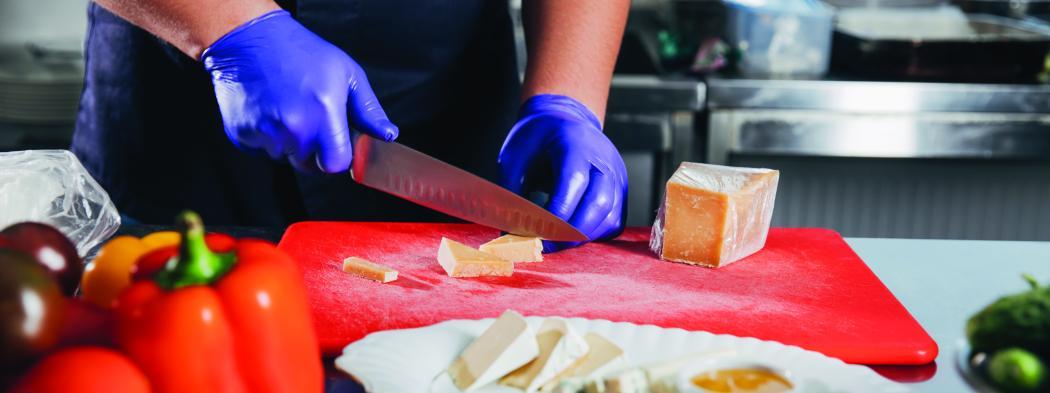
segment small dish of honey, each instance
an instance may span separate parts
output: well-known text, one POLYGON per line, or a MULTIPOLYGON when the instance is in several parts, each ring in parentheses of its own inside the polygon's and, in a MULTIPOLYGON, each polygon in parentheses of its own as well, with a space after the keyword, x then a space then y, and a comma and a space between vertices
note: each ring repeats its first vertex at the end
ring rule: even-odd
POLYGON ((793 392, 796 387, 790 378, 787 372, 753 361, 723 359, 713 360, 708 362, 702 362, 683 368, 679 374, 679 391, 693 393, 778 393, 793 392))
POLYGON ((793 385, 787 379, 772 371, 760 368, 735 368, 704 371, 697 374, 690 379, 691 384, 705 392, 716 393, 782 393, 792 391, 793 385))

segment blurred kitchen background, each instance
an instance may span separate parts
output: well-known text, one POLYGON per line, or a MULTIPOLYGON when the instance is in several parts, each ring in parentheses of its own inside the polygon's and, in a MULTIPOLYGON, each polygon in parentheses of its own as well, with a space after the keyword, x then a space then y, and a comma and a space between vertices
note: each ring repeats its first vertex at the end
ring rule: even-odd
MULTIPOLYGON (((829 227, 854 237, 1050 240, 1050 50, 1050 0, 776 0, 635 0, 613 82, 605 131, 622 151, 630 173, 629 225, 650 225, 666 179, 681 160, 776 168, 782 172, 773 225, 829 227)), ((1 0, 0 5, 0 151, 68 147, 82 82, 86 0, 1 0)), ((512 16, 517 20, 518 0, 512 0, 512 16)), ((519 53, 524 60, 519 33, 519 53)))

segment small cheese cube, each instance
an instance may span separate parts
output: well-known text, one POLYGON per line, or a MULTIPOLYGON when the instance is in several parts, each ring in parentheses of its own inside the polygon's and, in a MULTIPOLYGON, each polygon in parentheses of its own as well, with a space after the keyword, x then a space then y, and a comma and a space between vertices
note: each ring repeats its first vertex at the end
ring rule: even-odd
POLYGON ((376 264, 364 259, 356 257, 351 257, 344 260, 342 270, 353 275, 367 279, 383 283, 388 283, 396 280, 398 276, 398 271, 381 265, 376 264))
POLYGON ((462 391, 470 391, 495 381, 514 370, 532 361, 540 352, 533 332, 522 315, 512 310, 507 310, 457 357, 447 370, 455 385, 462 391))
POLYGON ((500 237, 481 245, 480 251, 485 252, 515 263, 524 262, 539 262, 543 260, 542 252, 543 248, 541 239, 537 237, 526 237, 509 234, 500 237))
POLYGON ((450 277, 508 276, 512 276, 514 264, 511 262, 443 237, 440 244, 437 257, 439 263, 450 277))
POLYGON ((678 262, 715 267, 724 266, 750 255, 764 247, 772 215, 779 176, 777 170, 730 167, 684 162, 667 182, 665 198, 653 227, 650 245, 653 251, 663 259, 678 262))

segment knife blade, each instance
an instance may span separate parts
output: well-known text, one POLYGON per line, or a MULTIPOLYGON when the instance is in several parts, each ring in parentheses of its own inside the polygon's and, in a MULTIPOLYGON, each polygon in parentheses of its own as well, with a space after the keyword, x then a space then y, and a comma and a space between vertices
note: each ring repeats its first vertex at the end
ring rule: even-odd
POLYGON ((487 180, 398 143, 382 141, 363 134, 357 134, 354 141, 354 156, 351 172, 352 179, 361 184, 396 196, 437 211, 472 222, 522 236, 533 236, 556 241, 587 241, 587 237, 571 225, 543 208, 516 194, 487 180))

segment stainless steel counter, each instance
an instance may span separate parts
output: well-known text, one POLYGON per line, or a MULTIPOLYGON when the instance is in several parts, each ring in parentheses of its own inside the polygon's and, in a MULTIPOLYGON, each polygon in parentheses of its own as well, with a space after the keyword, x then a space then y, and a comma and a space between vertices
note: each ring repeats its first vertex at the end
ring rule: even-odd
POLYGON ((641 75, 616 75, 613 79, 608 104, 610 111, 627 110, 634 112, 645 111, 658 111, 662 112, 682 110, 691 111, 700 111, 706 107, 707 91, 706 84, 701 80, 680 78, 670 79, 641 75))
POLYGON ((957 365, 960 343, 964 338, 965 321, 973 314, 999 297, 1025 290, 1028 286, 1021 278, 1021 273, 1032 273, 1041 283, 1050 280, 1046 267, 1050 259, 1050 242, 1034 242, 953 241, 935 240, 870 239, 855 238, 846 240, 940 346, 932 378, 926 379, 931 370, 919 368, 903 367, 889 371, 916 382, 907 385, 915 391, 922 393, 948 393, 976 391, 965 380, 957 365))

